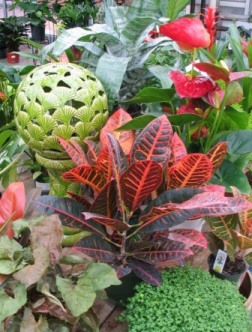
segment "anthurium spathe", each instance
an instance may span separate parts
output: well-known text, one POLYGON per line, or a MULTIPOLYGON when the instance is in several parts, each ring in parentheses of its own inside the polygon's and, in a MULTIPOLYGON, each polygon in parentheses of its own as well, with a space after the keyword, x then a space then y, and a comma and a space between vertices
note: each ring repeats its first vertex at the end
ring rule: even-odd
POLYGON ((193 77, 189 74, 185 74, 179 71, 172 71, 168 74, 174 83, 177 94, 182 98, 199 98, 205 95, 209 92, 213 90, 215 86, 215 84, 210 78, 203 76, 197 76, 193 77))
POLYGON ((197 18, 187 18, 183 17, 185 18, 180 18, 167 24, 161 25, 159 28, 159 32, 175 41, 179 45, 182 50, 188 51, 192 51, 196 48, 201 48, 199 47, 205 48, 209 47, 210 43, 210 36, 203 24, 201 20, 197 18))
POLYGON ((25 194, 25 190, 23 182, 14 182, 9 185, 2 195, 0 202, 0 235, 5 234, 10 237, 13 237, 12 222, 24 216, 25 206, 26 201, 25 194))

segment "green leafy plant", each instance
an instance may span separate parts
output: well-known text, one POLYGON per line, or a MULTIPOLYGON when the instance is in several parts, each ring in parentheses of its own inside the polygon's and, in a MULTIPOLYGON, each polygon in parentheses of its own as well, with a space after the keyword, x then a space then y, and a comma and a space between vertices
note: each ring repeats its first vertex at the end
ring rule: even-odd
POLYGON ((72 159, 76 163, 77 167, 63 174, 63 180, 85 184, 83 195, 68 194, 74 199, 45 196, 36 200, 35 204, 39 211, 47 214, 58 213, 64 226, 89 231, 93 234, 78 242, 74 246, 88 255, 100 261, 109 263, 117 270, 118 276, 128 275, 132 271, 140 278, 154 285, 161 284, 161 275, 154 265, 159 262, 180 261, 193 254, 193 245, 204 247, 207 243, 202 233, 196 230, 183 228, 183 221, 204 217, 208 215, 219 216, 241 211, 252 206, 246 200, 234 198, 225 197, 223 186, 206 186, 212 175, 213 169, 218 168, 225 156, 226 146, 223 142, 210 151, 208 155, 200 154, 188 154, 182 142, 177 135, 173 135, 171 124, 165 115, 155 119, 142 131, 135 137, 134 131, 117 131, 116 129, 131 119, 130 115, 121 109, 111 116, 105 127, 101 130, 100 138, 102 145, 86 140, 87 148, 86 154, 72 139, 68 142, 60 137, 59 140, 72 159), (172 230, 171 227, 181 225, 181 229, 172 230))
POLYGON ((28 36, 27 35, 27 29, 28 29, 25 18, 24 17, 10 16, 5 18, 0 21, 0 33, 4 35, 4 38, 8 52, 17 51, 19 50, 19 47, 21 43, 20 37, 28 36))
POLYGON ((62 247, 64 241, 61 223, 57 216, 52 216, 48 218, 41 216, 34 218, 24 218, 25 212, 25 193, 23 183, 19 182, 10 185, 3 194, 0 200, 1 211, 0 218, 1 229, 0 242, 1 247, 0 260, 0 328, 7 331, 20 329, 26 329, 29 323, 29 328, 49 330, 62 328, 68 331, 79 328, 94 332, 99 331, 97 319, 92 307, 96 298, 105 294, 103 290, 111 285, 116 285, 120 284, 113 269, 106 264, 93 262, 84 258, 82 254, 62 247))
POLYGON ((136 286, 136 294, 131 298, 129 298, 126 309, 121 315, 120 320, 128 322, 128 332, 154 331, 189 332, 213 331, 220 332, 226 331, 239 332, 250 332, 251 324, 249 317, 249 313, 243 304, 244 299, 239 293, 235 285, 210 276, 210 274, 198 268, 186 267, 181 268, 177 267, 163 272, 163 285, 156 287, 143 283, 136 286))

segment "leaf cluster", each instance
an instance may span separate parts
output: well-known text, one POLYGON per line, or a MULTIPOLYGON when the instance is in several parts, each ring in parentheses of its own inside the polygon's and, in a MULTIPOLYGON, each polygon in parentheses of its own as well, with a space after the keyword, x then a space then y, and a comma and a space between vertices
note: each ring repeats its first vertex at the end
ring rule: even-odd
POLYGON ((156 288, 148 284, 142 283, 136 286, 136 292, 134 296, 128 299, 128 303, 125 310, 120 317, 119 320, 128 322, 129 326, 128 332, 140 332, 144 331, 149 332, 155 331, 164 332, 168 331, 171 332, 214 332, 250 332, 251 324, 249 317, 249 313, 243 304, 244 300, 242 296, 238 293, 236 286, 229 282, 212 277, 209 273, 198 268, 187 267, 177 268, 164 271, 162 274, 164 283, 156 288))
POLYGON ((24 17, 10 16, 5 18, 0 21, 0 34, 5 41, 7 49, 10 52, 14 51, 18 51, 20 46, 21 42, 20 38, 23 37, 27 36, 27 29, 28 29, 26 20, 24 17))

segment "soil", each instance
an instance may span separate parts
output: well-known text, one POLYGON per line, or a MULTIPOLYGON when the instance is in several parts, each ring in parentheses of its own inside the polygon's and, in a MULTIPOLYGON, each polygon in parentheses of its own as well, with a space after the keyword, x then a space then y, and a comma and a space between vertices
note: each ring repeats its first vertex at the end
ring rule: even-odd
MULTIPOLYGON (((245 271, 246 267, 246 265, 243 259, 237 257, 236 256, 235 261, 231 261, 229 257, 228 257, 223 270, 222 273, 224 275, 230 275, 239 274, 245 271)), ((213 265, 215 260, 215 256, 213 255, 212 254, 209 258, 209 264, 210 268, 213 268, 213 265)))

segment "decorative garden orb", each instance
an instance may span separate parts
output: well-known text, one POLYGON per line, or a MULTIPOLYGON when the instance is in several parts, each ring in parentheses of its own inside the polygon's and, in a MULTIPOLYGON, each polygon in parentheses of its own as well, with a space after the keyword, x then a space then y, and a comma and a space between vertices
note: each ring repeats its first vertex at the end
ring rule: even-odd
MULTIPOLYGON (((56 137, 61 137, 67 139, 74 138, 79 144, 83 145, 83 139, 95 139, 106 122, 108 115, 108 111, 107 98, 101 82, 88 70, 78 65, 67 63, 50 63, 36 68, 30 73, 25 78, 19 85, 14 102, 14 109, 17 128, 20 134, 29 147, 36 152, 36 157, 37 161, 48 169, 52 188, 51 193, 61 196, 64 192, 59 192, 59 188, 53 188, 58 186, 57 182, 61 180, 61 173, 69 169, 74 166, 66 153, 59 143, 56 137)), ((65 182, 62 185, 66 186, 65 182)))

